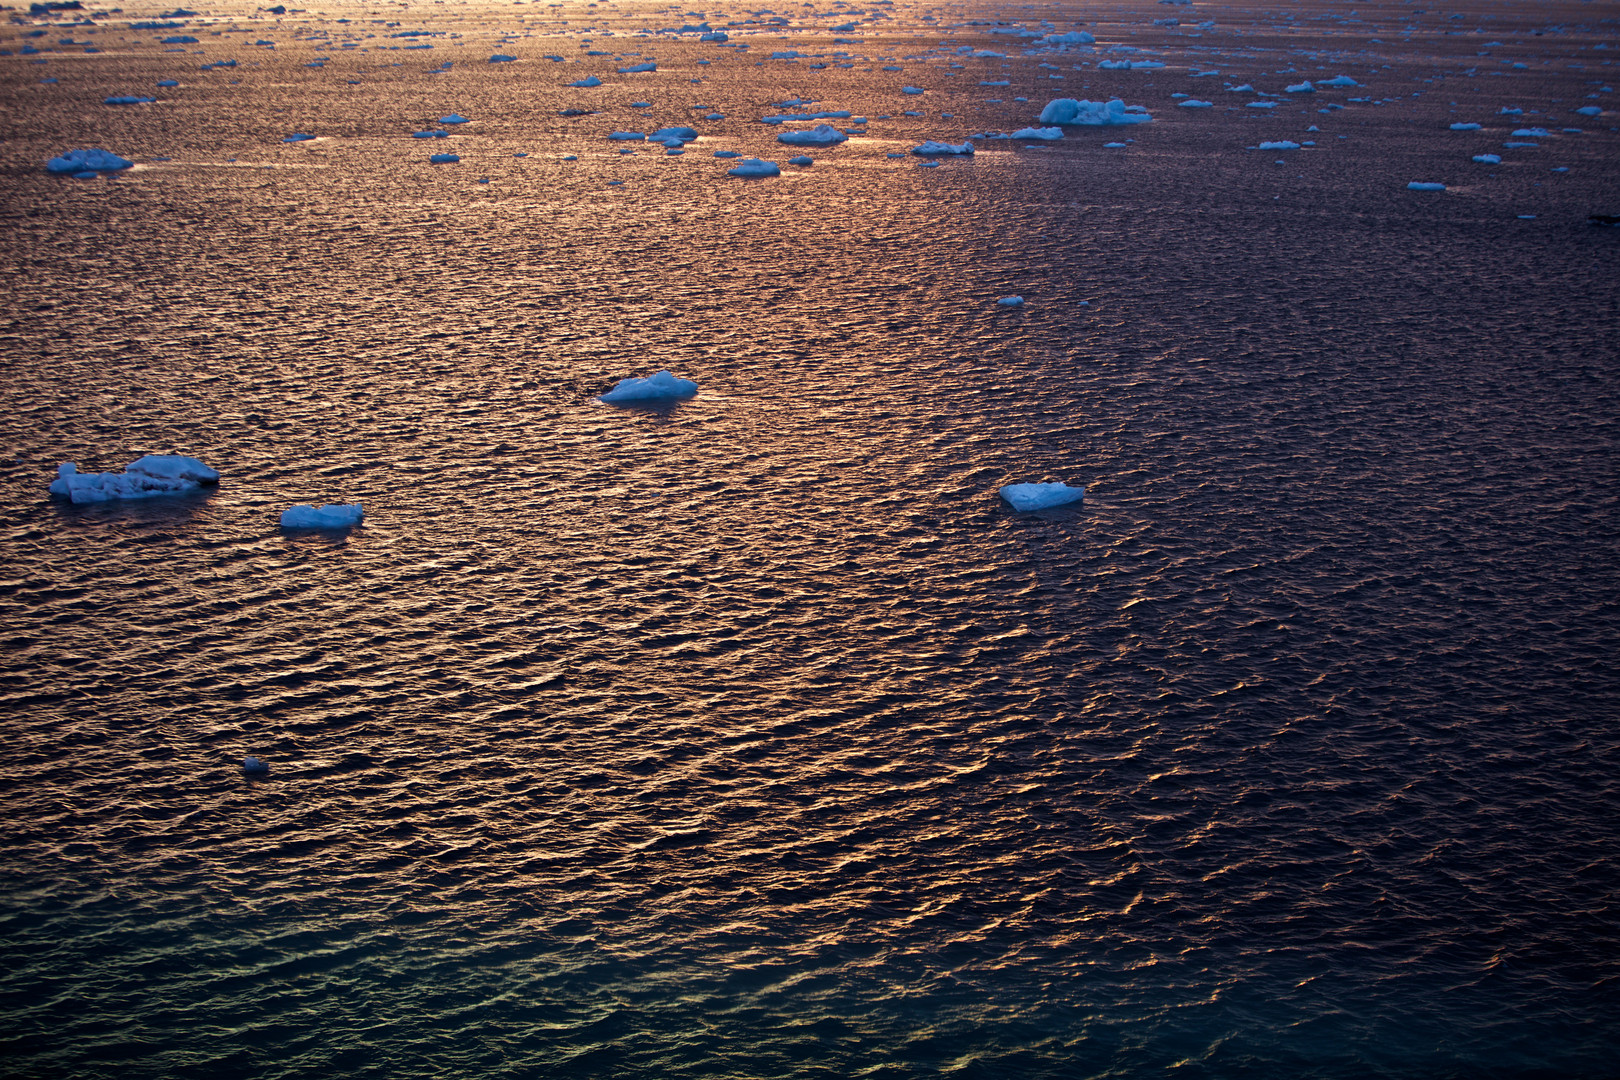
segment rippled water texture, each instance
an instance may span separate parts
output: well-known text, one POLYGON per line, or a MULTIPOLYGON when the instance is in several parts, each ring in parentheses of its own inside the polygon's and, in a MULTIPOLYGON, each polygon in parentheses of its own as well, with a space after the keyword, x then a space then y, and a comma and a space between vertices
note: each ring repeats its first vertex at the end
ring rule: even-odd
POLYGON ((691 11, 554 5, 333 5, 278 15, 246 4, 159 19, 161 7, 13 13, 0 38, 0 274, 0 537, 0 1074, 22 1077, 1433 1077, 1614 1076, 1620 1048, 1615 424, 1620 230, 1586 223, 1620 211, 1619 25, 1603 3, 1230 7, 1213 4, 1019 8, 838 5, 691 11), (224 478, 194 497, 73 507, 45 492, 59 462, 102 471, 164 451, 199 456, 224 478), (1156 116, 1130 128, 1071 128, 1056 142, 978 139, 978 154, 922 168, 910 147, 1026 127, 1053 97, 1119 98, 1156 116), (596 393, 665 367, 701 385, 697 398, 661 409, 603 406, 596 393), (803 152, 759 119, 783 110, 850 111, 847 143, 803 152), (357 502, 367 518, 349 533, 282 533, 277 519, 293 503, 357 502), (1083 504, 1021 515, 996 498, 1001 484, 1052 480, 1088 487, 1083 504), (104 147, 137 163, 115 178, 49 176, 42 163, 75 147, 104 147), (702 136, 679 156, 607 134, 691 124, 702 136), (717 149, 778 161, 781 177, 738 181, 717 149), (731 40, 638 33, 706 22, 731 40), (1286 85, 1344 74, 1359 85, 1288 94, 1286 85), (1080 29, 1097 47, 1040 45, 1036 35, 1080 29))

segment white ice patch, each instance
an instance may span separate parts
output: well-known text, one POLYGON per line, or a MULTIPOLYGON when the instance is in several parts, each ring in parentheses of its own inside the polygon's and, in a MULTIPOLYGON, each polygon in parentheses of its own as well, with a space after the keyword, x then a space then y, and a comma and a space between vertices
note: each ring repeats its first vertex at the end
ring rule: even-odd
POLYGON ((1152 117, 1142 106, 1127 106, 1118 98, 1105 102, 1096 102, 1066 98, 1049 100, 1037 119, 1043 125, 1103 126, 1136 124, 1152 121, 1152 117))
POLYGON ((842 132, 826 124, 818 124, 815 128, 801 131, 785 131, 778 135, 778 142, 791 145, 826 146, 847 141, 847 136, 842 132))
POLYGON ((1300 148, 1300 144, 1296 142, 1285 140, 1269 141, 1260 143, 1257 149, 1264 150, 1292 150, 1300 148))
POLYGON ((1071 45, 1094 44, 1096 39, 1092 34, 1082 31, 1073 31, 1065 33, 1050 33, 1038 39, 1036 44, 1043 45, 1071 45))
POLYGON ((1063 135, 1062 127, 1024 128, 1014 132, 1010 137, 1016 139, 1032 139, 1049 141, 1061 139, 1063 135))
POLYGON ((912 154, 925 157, 957 155, 971 155, 975 152, 971 142, 965 142, 961 144, 950 144, 931 140, 911 149, 912 154))
POLYGON ((283 512, 280 518, 281 527, 287 529, 339 529, 351 527, 360 523, 363 517, 362 503, 349 504, 331 504, 318 507, 307 504, 298 504, 283 512))
POLYGON ((181 494, 197 490, 203 485, 217 483, 220 474, 197 459, 179 455, 147 455, 128 465, 124 473, 79 473, 75 464, 70 462, 59 465, 57 478, 49 486, 50 493, 66 497, 77 504, 181 494))
POLYGON ((1051 483, 1030 483, 1006 485, 1001 488, 998 494, 1016 510, 1024 512, 1044 509, 1082 500, 1086 491, 1083 487, 1071 488, 1061 482, 1051 483))
MULTIPOLYGON (((598 400, 607 403, 641 401, 670 401, 690 398, 698 393, 698 384, 694 381, 678 378, 668 370, 662 370, 646 378, 628 378, 620 380, 614 389, 599 396, 598 400)), ((775 171, 765 175, 775 175, 779 172, 773 164, 767 162, 775 171)))

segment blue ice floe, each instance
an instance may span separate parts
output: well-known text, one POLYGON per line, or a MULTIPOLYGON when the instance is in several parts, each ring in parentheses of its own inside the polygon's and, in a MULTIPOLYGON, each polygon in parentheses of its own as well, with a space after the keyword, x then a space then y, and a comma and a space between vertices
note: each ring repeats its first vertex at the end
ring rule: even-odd
POLYGON ((1143 106, 1126 106, 1121 99, 1114 99, 1104 102, 1060 98, 1049 101, 1040 114, 1038 121, 1043 125, 1101 126, 1136 124, 1149 122, 1153 119, 1143 106))
POLYGON ((848 136, 832 126, 825 124, 818 124, 814 128, 800 131, 784 131, 778 135, 778 142, 790 145, 827 146, 847 141, 848 136))
POLYGON ((1065 33, 1050 33, 1038 39, 1034 44, 1041 45, 1071 45, 1094 44, 1096 39, 1092 34, 1082 31, 1073 31, 1065 33))
POLYGON ((1279 140, 1261 142, 1257 148, 1261 150, 1294 150, 1300 148, 1300 144, 1296 142, 1288 140, 1279 140))
POLYGON ((912 148, 911 153, 918 156, 926 157, 949 156, 971 156, 974 152, 974 148, 971 142, 965 142, 961 144, 952 144, 930 140, 918 146, 912 148))
POLYGON ((1314 93, 1316 89, 1310 80, 1306 80, 1298 84, 1290 85, 1285 88, 1285 92, 1292 94, 1297 93, 1314 93))
POLYGON ((1082 500, 1086 490, 1082 487, 1072 488, 1061 482, 1051 483, 1029 483, 1005 485, 999 489, 999 495, 1016 510, 1023 512, 1039 510, 1062 505, 1082 500))
POLYGON ((516 58, 510 55, 502 54, 494 54, 489 57, 488 62, 492 64, 497 63, 506 63, 515 62, 516 58))
POLYGON ((103 100, 105 105, 129 105, 155 103, 157 99, 152 97, 146 97, 126 95, 122 96, 110 96, 103 100))
POLYGON ((441 164, 459 163, 460 159, 458 155, 450 153, 431 154, 429 159, 430 163, 441 164))
POLYGON ((102 149, 75 149, 48 161, 45 166, 49 172, 59 174, 65 173, 79 176, 86 173, 111 172, 131 168, 134 163, 102 149))
POLYGON ((1500 155, 1492 154, 1483 154, 1473 156, 1471 160, 1475 163, 1496 165, 1501 163, 1502 159, 1500 155))
POLYGON ((294 143, 314 140, 315 136, 304 133, 293 133, 283 138, 283 143, 294 143))
POLYGON ((602 80, 595 76, 587 76, 587 77, 568 84, 570 87, 579 88, 589 88, 600 87, 602 84, 602 80))
POLYGON ((242 767, 243 773, 250 776, 264 776, 269 774, 271 768, 260 759, 254 756, 247 756, 244 760, 242 767))
POLYGON ((608 403, 681 400, 696 396, 699 385, 694 381, 675 377, 670 370, 661 370, 646 378, 626 378, 619 381, 615 388, 599 396, 598 400, 608 403))
POLYGON ((456 125, 468 123, 470 122, 468 118, 463 117, 455 113, 440 118, 438 122, 442 124, 447 124, 456 125))
POLYGON ((1209 108, 1213 107, 1213 102, 1205 100, 1193 99, 1190 98, 1179 103, 1179 107, 1196 108, 1209 108))
POLYGON ((74 505, 123 499, 137 499, 182 494, 198 490, 204 485, 217 483, 220 474, 197 459, 179 455, 146 455, 131 463, 123 473, 79 473, 73 462, 60 464, 57 477, 48 487, 51 494, 67 497, 74 505))
POLYGON ((775 163, 756 158, 746 158, 739 165, 729 171, 728 175, 739 177, 771 177, 780 175, 780 168, 775 163))
POLYGON ((813 164, 813 160, 810 156, 801 155, 789 159, 788 164, 798 166, 809 166, 813 164))
POLYGON ((1447 190, 1446 185, 1438 182, 1424 182, 1414 181, 1408 183, 1407 189, 1414 191, 1443 191, 1447 190))
POLYGON ((1025 303, 1024 297, 1017 295, 1012 295, 999 298, 997 304, 1003 307, 1023 307, 1025 303))
POLYGON ((1031 139, 1049 141, 1057 140, 1062 138, 1063 132, 1061 127, 1052 126, 1036 128, 1032 127, 1020 129, 1012 133, 1010 138, 1027 140, 1031 139))
POLYGON ((1450 124, 1449 130, 1462 132, 1469 131, 1477 131, 1482 129, 1482 124, 1474 122, 1461 122, 1450 124))
POLYGON ((363 517, 362 503, 349 504, 331 504, 318 507, 307 504, 296 504, 280 515, 280 526, 285 529, 344 529, 360 524, 363 517))
POLYGON ((656 71, 657 66, 655 62, 647 62, 617 69, 618 73, 623 74, 644 73, 656 71))

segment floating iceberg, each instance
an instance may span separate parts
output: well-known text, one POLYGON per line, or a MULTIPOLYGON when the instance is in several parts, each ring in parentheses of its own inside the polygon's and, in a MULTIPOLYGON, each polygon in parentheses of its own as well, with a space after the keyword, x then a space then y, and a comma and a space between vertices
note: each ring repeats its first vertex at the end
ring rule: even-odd
POLYGON ((1067 45, 1094 44, 1096 39, 1092 34, 1082 31, 1073 31, 1065 33, 1050 33, 1038 39, 1034 44, 1043 45, 1067 45))
POLYGON ((269 766, 260 759, 254 756, 246 756, 242 766, 243 773, 252 776, 260 776, 267 775, 270 770, 269 766))
POLYGON ((694 128, 679 126, 662 128, 647 136, 648 141, 663 143, 667 146, 674 145, 678 146, 696 140, 700 135, 694 128))
POLYGON ((1296 142, 1285 140, 1260 142, 1257 149, 1264 150, 1292 150, 1300 148, 1300 144, 1296 142))
POLYGON ((1066 98, 1050 100, 1042 111, 1038 119, 1042 125, 1067 125, 1090 126, 1123 125, 1149 122, 1153 119, 1142 106, 1127 106, 1118 98, 1105 102, 1096 102, 1066 98))
POLYGON ((1286 93, 1315 93, 1315 87, 1311 81, 1307 80, 1298 84, 1290 85, 1285 88, 1286 93))
POLYGON ((283 138, 283 143, 293 143, 313 140, 315 136, 305 133, 293 133, 283 138))
POLYGON ((628 378, 620 380, 615 388, 599 396, 598 400, 609 403, 645 401, 670 401, 690 398, 698 393, 698 384, 694 381, 677 378, 669 370, 661 370, 647 378, 628 378))
POLYGON ((924 93, 924 89, 912 86, 904 86, 900 89, 902 93, 908 95, 920 95, 924 93))
POLYGON ((641 64, 633 65, 617 69, 619 74, 643 73, 656 71, 657 66, 655 62, 647 62, 641 64))
POLYGON ((797 166, 809 166, 813 164, 813 160, 810 156, 801 155, 789 159, 789 164, 797 166))
POLYGON ((288 529, 339 529, 351 527, 360 523, 363 516, 362 503, 349 504, 333 504, 316 507, 306 504, 298 504, 283 512, 280 518, 280 527, 288 529))
POLYGON ((1332 79, 1324 80, 1318 80, 1314 85, 1319 88, 1324 87, 1356 87, 1360 85, 1357 81, 1346 75, 1341 75, 1332 79))
POLYGON ((1051 141, 1061 139, 1063 135, 1061 127, 1022 128, 1015 132, 1009 137, 1015 139, 1031 139, 1051 141))
POLYGON ((926 157, 956 155, 970 155, 974 154, 974 148, 970 141, 959 144, 950 144, 931 140, 911 149, 912 154, 926 157))
POLYGON ((602 85, 601 79, 595 76, 589 76, 583 79, 570 83, 568 86, 578 88, 591 88, 598 87, 602 85))
POLYGON ((1213 107, 1213 102, 1204 100, 1194 99, 1188 99, 1179 103, 1179 107, 1198 108, 1209 108, 1213 107))
POLYGON ((739 165, 729 171, 729 175, 739 177, 770 177, 780 175, 780 168, 775 163, 755 158, 746 158, 739 165))
POLYGON ((123 96, 112 96, 105 99, 103 104, 110 105, 125 105, 154 103, 157 98, 150 97, 130 96, 127 95, 123 96))
POLYGON ((785 144, 827 146, 847 141, 848 136, 832 126, 825 124, 818 124, 813 128, 801 131, 784 131, 778 135, 778 141, 785 144))
POLYGON ((459 163, 460 159, 458 155, 446 153, 430 155, 429 163, 440 164, 459 163))
POLYGON ((648 137, 643 133, 626 131, 617 131, 609 134, 608 139, 612 141, 642 141, 648 137))
POLYGON ((1472 163, 1491 164, 1493 165, 1501 163, 1502 159, 1500 155, 1492 154, 1482 154, 1471 157, 1472 163))
POLYGON ((1023 297, 1018 295, 1013 295, 999 298, 997 304, 1004 307, 1022 307, 1025 303, 1023 297))
POLYGON ((1575 114, 1594 117, 1601 115, 1603 111, 1600 106, 1585 106, 1574 110, 1575 114))
POLYGON ((106 172, 123 170, 133 166, 133 162, 101 149, 80 149, 70 151, 45 163, 47 170, 52 173, 61 173, 78 174, 86 172, 106 172))
POLYGON ((515 57, 504 54, 494 54, 489 57, 488 63, 506 63, 515 62, 515 57))
POLYGON ((1540 127, 1527 127, 1512 131, 1511 135, 1515 137, 1549 137, 1550 133, 1547 129, 1540 127))
POLYGON ((1408 183, 1407 189, 1414 191, 1446 191, 1446 185, 1442 183, 1434 182, 1420 182, 1414 181, 1408 183))
POLYGON ((438 122, 442 124, 464 124, 470 122, 468 118, 463 117, 455 113, 440 118, 438 122))
POLYGON ((1061 482, 1051 483, 1029 483, 1005 485, 1000 490, 999 495, 1018 511, 1033 511, 1062 505, 1084 499, 1084 487, 1072 488, 1061 482))
POLYGON ((1450 125, 1449 130, 1454 131, 1477 131, 1482 129, 1482 124, 1473 122, 1459 122, 1450 125))
POLYGON ((75 504, 182 494, 199 489, 202 485, 217 483, 220 474, 197 459, 178 455, 147 455, 128 465, 124 473, 79 473, 74 463, 64 463, 59 466, 57 479, 48 486, 51 493, 69 498, 75 504))

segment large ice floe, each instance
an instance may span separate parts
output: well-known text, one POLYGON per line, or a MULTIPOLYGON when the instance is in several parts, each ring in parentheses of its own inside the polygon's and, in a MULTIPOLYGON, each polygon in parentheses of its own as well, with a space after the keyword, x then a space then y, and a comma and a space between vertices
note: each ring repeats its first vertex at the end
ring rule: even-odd
POLYGON ((694 381, 676 377, 668 370, 661 370, 647 378, 628 378, 620 380, 615 388, 599 396, 598 400, 609 403, 683 400, 697 394, 699 385, 694 381))
POLYGON ((204 484, 217 484, 220 474, 196 458, 178 455, 146 455, 131 463, 123 473, 80 473, 73 462, 60 464, 57 477, 49 486, 49 493, 65 497, 75 504, 182 494, 199 490, 204 484))
POLYGON ((746 158, 734 168, 728 171, 728 175, 739 177, 772 177, 781 175, 779 166, 772 162, 756 158, 746 158))
POLYGON ((280 518, 280 527, 288 529, 343 529, 359 524, 363 517, 362 503, 349 504, 331 504, 318 507, 307 504, 298 504, 283 512, 280 518))
POLYGON ((110 172, 131 168, 134 162, 101 149, 75 149, 49 160, 46 164, 47 170, 52 173, 82 174, 88 172, 110 172))
POLYGON ((1040 114, 1038 121, 1043 125, 1067 125, 1090 126, 1125 125, 1149 122, 1153 119, 1143 106, 1127 106, 1118 98, 1105 102, 1096 102, 1066 98, 1050 100, 1040 114))
POLYGON ((778 142, 791 145, 803 145, 826 146, 846 141, 848 136, 832 126, 825 124, 819 124, 807 130, 781 132, 778 136, 778 142))
POLYGON ((1000 496, 1016 510, 1023 512, 1039 510, 1062 505, 1082 500, 1086 490, 1082 487, 1071 488, 1062 482, 1049 483, 1028 483, 1007 485, 1000 488, 1000 496))

